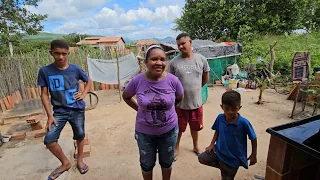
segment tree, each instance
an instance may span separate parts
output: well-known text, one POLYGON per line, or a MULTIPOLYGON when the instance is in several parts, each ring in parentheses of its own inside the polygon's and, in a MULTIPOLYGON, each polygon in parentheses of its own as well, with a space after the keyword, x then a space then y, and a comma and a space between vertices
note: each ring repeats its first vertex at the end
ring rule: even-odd
POLYGON ((320 15, 320 3, 316 0, 265 0, 261 1, 253 0, 187 0, 183 10, 183 15, 175 20, 176 25, 175 29, 189 33, 193 38, 219 40, 219 39, 228 40, 237 40, 241 34, 241 30, 249 31, 255 34, 282 34, 286 33, 290 34, 294 30, 306 27, 309 29, 319 29, 320 25, 320 21, 317 15, 320 15))
POLYGON ((41 22, 46 19, 47 15, 39 15, 31 12, 26 9, 26 5, 33 6, 37 6, 37 3, 41 0, 0 0, 0 44, 8 44, 9 42, 18 43, 21 38, 23 33, 26 33, 30 35, 34 35, 38 32, 43 30, 43 25, 41 25, 41 22))
POLYGON ((82 34, 70 33, 72 34, 68 34, 68 35, 63 37, 65 41, 70 45, 68 46, 76 46, 76 42, 77 43, 81 40, 82 40, 87 37, 89 36, 86 34, 84 34, 80 35, 82 34))

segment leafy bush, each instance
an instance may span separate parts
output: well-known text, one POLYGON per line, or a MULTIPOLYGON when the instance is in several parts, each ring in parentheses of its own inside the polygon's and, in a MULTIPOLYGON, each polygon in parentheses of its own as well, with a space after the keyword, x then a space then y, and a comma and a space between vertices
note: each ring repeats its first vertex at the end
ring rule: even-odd
POLYGON ((315 67, 320 66, 320 46, 319 42, 320 36, 320 32, 313 32, 315 33, 305 34, 279 35, 278 36, 274 35, 258 36, 252 35, 246 38, 250 40, 243 39, 240 41, 243 45, 243 55, 240 56, 238 60, 240 66, 243 67, 244 64, 249 63, 257 63, 258 57, 263 57, 265 61, 270 61, 270 45, 273 45, 277 42, 276 46, 274 47, 275 53, 275 60, 274 69, 275 71, 280 70, 285 73, 284 71, 291 72, 291 63, 295 52, 300 51, 311 51, 311 64, 312 68, 315 67))

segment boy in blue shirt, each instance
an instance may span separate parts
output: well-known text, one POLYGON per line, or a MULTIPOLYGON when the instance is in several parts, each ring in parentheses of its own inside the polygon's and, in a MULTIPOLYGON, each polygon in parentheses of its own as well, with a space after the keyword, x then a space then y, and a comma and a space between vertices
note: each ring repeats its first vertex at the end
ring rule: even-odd
POLYGON ((205 152, 201 153, 198 158, 200 163, 209 166, 215 167, 220 169, 221 173, 222 180, 233 180, 238 170, 239 166, 243 166, 244 168, 248 169, 248 160, 250 160, 250 166, 257 163, 257 140, 256 135, 252 126, 249 121, 238 113, 241 107, 241 97, 239 93, 235 91, 228 91, 223 94, 222 99, 222 104, 221 106, 225 114, 220 114, 216 119, 212 127, 215 132, 211 144, 207 147, 205 152), (247 159, 247 135, 251 141, 252 147, 252 153, 247 159))
POLYGON ((59 159, 62 165, 56 169, 48 176, 48 180, 55 179, 59 177, 64 172, 69 170, 73 166, 63 152, 58 142, 60 134, 67 122, 69 122, 73 130, 73 139, 77 141, 78 153, 77 166, 81 174, 85 174, 89 169, 87 165, 83 163, 83 152, 85 133, 84 127, 85 117, 85 103, 83 100, 89 90, 90 86, 92 82, 83 70, 78 66, 73 64, 69 64, 67 59, 69 54, 69 46, 64 41, 58 40, 51 41, 50 55, 55 59, 53 63, 43 67, 39 70, 38 79, 38 84, 41 88, 41 99, 48 117, 48 120, 46 126, 47 133, 44 139, 44 143, 51 152, 54 155, 59 159), (79 79, 86 83, 86 84, 83 92, 79 92, 79 79), (49 93, 51 97, 51 104, 53 107, 53 113, 52 115, 49 98, 49 93))

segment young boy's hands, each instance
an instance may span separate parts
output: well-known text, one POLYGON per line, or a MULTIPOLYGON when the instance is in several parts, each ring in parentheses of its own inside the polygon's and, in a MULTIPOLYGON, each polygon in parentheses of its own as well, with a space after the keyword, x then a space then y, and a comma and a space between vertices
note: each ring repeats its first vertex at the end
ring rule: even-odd
POLYGON ((209 153, 215 152, 214 147, 214 145, 210 144, 210 146, 206 147, 205 150, 208 154, 209 153))
POLYGON ((52 116, 50 116, 47 121, 46 126, 45 128, 48 133, 51 129, 51 125, 54 124, 56 127, 57 125, 57 123, 54 117, 52 116))
POLYGON ((80 92, 76 92, 75 94, 74 92, 74 98, 79 101, 80 100, 84 99, 86 95, 86 94, 80 92))
POLYGON ((251 166, 257 163, 257 156, 253 154, 251 154, 248 158, 247 160, 250 160, 250 162, 249 166, 251 166))

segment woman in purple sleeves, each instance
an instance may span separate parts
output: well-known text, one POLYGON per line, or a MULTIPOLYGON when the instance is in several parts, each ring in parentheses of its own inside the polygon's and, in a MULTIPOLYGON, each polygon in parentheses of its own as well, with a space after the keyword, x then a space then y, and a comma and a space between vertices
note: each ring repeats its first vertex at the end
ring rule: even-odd
POLYGON ((156 153, 159 152, 159 163, 162 169, 163 180, 170 180, 172 168, 172 164, 174 160, 174 151, 178 133, 178 129, 177 125, 178 121, 177 115, 175 111, 175 105, 179 104, 183 97, 183 93, 184 91, 182 85, 177 77, 165 71, 166 67, 166 55, 163 49, 157 45, 153 45, 148 48, 146 52, 145 61, 147 67, 147 71, 136 76, 128 83, 123 93, 123 99, 130 107, 137 111, 135 130, 135 138, 139 147, 140 159, 140 164, 144 180, 152 180, 152 174, 156 159, 156 153), (132 98, 136 95, 137 101, 132 98))

